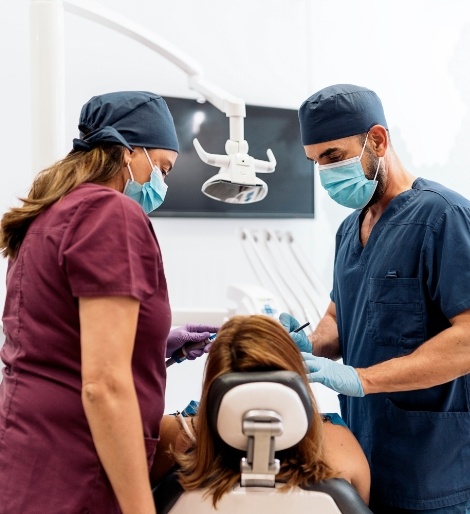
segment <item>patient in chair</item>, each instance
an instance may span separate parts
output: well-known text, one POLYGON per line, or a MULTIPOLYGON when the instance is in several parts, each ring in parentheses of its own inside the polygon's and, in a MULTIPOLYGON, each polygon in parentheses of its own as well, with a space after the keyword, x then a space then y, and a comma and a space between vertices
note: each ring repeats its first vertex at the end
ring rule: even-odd
MULTIPOLYGON (((221 375, 233 372, 286 370, 296 372, 307 380, 301 354, 289 335, 279 322, 271 317, 260 315, 234 316, 222 326, 209 352, 206 364, 201 399, 197 414, 193 417, 165 416, 162 422, 160 440, 154 467, 151 472, 152 483, 156 483, 176 462, 178 466, 179 482, 186 491, 207 487, 213 498, 214 507, 224 493, 232 489, 240 479, 240 452, 230 448, 211 433, 207 418, 207 395, 213 381, 221 375)), ((364 502, 369 503, 370 476, 369 467, 364 454, 357 441, 338 415, 323 415, 319 412, 312 392, 311 398, 314 414, 313 421, 305 437, 296 445, 277 454, 281 462, 281 469, 275 480, 285 483, 286 487, 304 486, 334 477, 344 479, 353 485, 364 502)))

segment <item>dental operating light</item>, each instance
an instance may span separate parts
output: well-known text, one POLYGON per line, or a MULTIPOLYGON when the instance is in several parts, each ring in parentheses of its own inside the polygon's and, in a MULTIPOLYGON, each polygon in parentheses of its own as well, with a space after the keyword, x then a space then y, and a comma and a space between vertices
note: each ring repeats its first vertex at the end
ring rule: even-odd
POLYGON ((198 155, 204 163, 221 168, 219 172, 204 183, 201 190, 208 197, 227 203, 247 204, 262 200, 268 192, 268 185, 255 174, 275 172, 276 160, 271 150, 267 150, 268 161, 257 160, 248 154, 249 146, 244 137, 244 120, 246 113, 245 102, 206 80, 200 66, 174 46, 145 28, 95 2, 86 0, 31 0, 31 30, 32 94, 33 160, 34 169, 41 169, 58 159, 62 155, 65 99, 64 21, 64 10, 112 29, 137 41, 159 54, 177 66, 188 75, 188 85, 226 115, 229 119, 229 138, 225 145, 225 154, 210 154, 203 149, 196 137, 193 142, 198 155))

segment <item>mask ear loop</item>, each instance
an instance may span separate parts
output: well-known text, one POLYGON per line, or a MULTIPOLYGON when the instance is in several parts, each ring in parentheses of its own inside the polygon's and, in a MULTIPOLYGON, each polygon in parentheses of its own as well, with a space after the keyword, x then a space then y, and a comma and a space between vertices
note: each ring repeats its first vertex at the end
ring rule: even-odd
POLYGON ((143 149, 148 160, 150 164, 151 168, 151 170, 153 170, 155 166, 151 160, 146 149, 147 148, 143 148, 143 149))
POLYGON ((126 165, 127 167, 132 181, 134 182, 134 178, 131 170, 130 165, 128 162, 126 165))
POLYGON ((379 157, 378 162, 378 163, 375 175, 373 180, 376 181, 376 176, 377 178, 378 171, 380 167, 380 159, 383 157, 379 157))
POLYGON ((366 137, 361 153, 359 157, 359 160, 361 160, 364 152, 368 137, 368 133, 367 132, 366 137))
POLYGON ((163 174, 158 166, 153 163, 149 156, 147 151, 145 147, 143 147, 143 149, 151 166, 151 175, 153 171, 154 172, 156 172, 158 176, 159 174, 160 179, 166 187, 167 187, 164 181, 164 179, 163 174))
MULTIPOLYGON (((367 132, 366 137, 361 153, 359 157, 359 160, 361 160, 364 152, 368 137, 368 133, 367 132)), ((376 179, 380 165, 380 161, 381 157, 379 157, 378 165, 377 166, 375 175, 373 179, 373 181, 376 181, 376 179)))

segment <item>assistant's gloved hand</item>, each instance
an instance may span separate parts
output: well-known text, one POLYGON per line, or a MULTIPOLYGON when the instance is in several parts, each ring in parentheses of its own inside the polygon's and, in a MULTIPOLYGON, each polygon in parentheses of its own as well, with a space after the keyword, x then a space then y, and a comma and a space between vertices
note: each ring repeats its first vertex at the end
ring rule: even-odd
POLYGON ((365 395, 361 381, 356 371, 353 367, 339 363, 327 358, 317 357, 308 353, 301 352, 309 372, 307 376, 309 382, 318 382, 337 392, 348 396, 361 397, 365 395))
MULTIPOLYGON (((209 336, 214 333, 217 333, 220 327, 216 326, 185 324, 186 325, 171 330, 168 336, 167 343, 166 356, 167 358, 171 357, 174 352, 179 349, 187 343, 192 342, 202 342, 208 340, 209 336)), ((193 360, 208 352, 210 348, 210 344, 206 344, 203 348, 199 348, 188 351, 186 358, 190 360, 193 360)))
POLYGON ((288 332, 294 342, 301 352, 307 352, 312 353, 312 344, 303 330, 299 332, 294 332, 294 330, 298 328, 300 324, 295 318, 288 313, 282 312, 279 317, 279 321, 288 332))

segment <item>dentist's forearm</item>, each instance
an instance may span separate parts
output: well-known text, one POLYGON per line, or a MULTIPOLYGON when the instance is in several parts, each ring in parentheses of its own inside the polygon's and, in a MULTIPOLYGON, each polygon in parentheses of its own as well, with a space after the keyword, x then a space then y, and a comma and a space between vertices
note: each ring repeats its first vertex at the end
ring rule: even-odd
POLYGON ((362 383, 365 394, 387 392, 409 391, 428 388, 449 382, 470 372, 470 326, 465 323, 456 323, 422 345, 409 355, 392 359, 370 367, 356 369, 362 383))
POLYGON ((341 357, 338 332, 336 320, 336 313, 335 304, 331 302, 324 316, 320 321, 315 330, 310 336, 310 340, 312 344, 314 355, 324 357, 336 360, 341 357))

